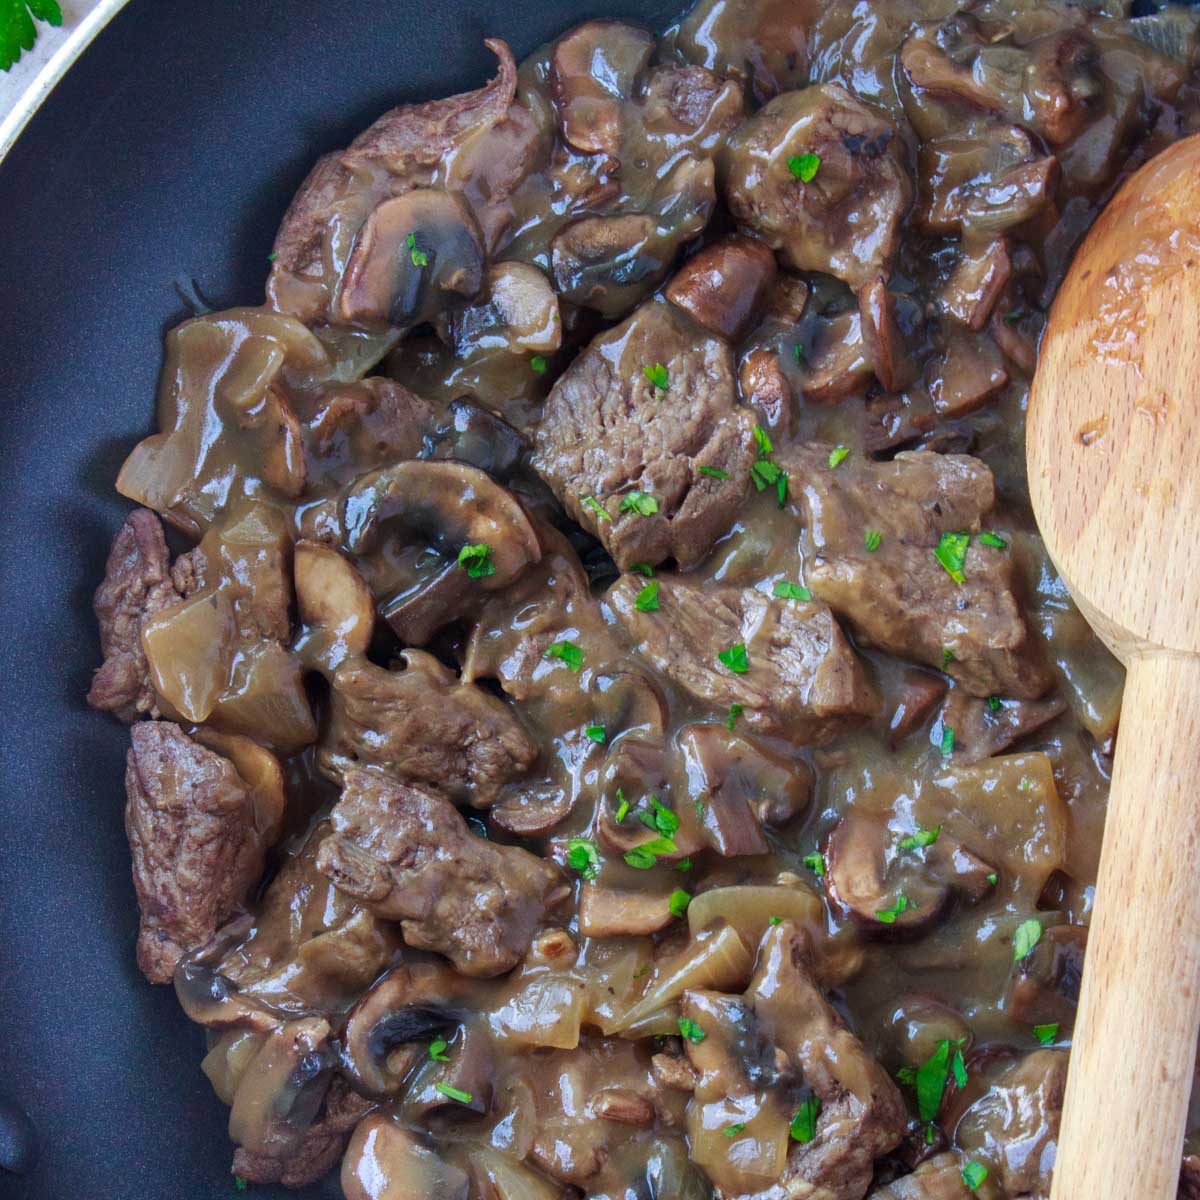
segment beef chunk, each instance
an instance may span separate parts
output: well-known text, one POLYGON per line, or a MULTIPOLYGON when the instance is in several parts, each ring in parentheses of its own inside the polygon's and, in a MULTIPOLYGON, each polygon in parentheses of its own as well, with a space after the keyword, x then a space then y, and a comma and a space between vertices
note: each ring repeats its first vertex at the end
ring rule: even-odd
POLYGON ((547 908, 567 894, 556 868, 520 848, 494 845, 474 835, 451 804, 440 797, 368 770, 347 771, 344 791, 332 814, 333 834, 322 843, 316 865, 344 892, 363 902, 376 916, 400 922, 408 945, 445 954, 462 973, 475 976, 493 976, 509 969, 523 957, 547 908))
POLYGON ((139 967, 152 983, 169 983, 180 956, 204 944, 256 885, 262 873, 264 848, 255 829, 253 797, 230 760, 197 744, 172 723, 146 721, 133 725, 126 772, 126 827, 133 860, 133 876, 141 913, 137 953, 139 967))
POLYGON ((954 1153, 939 1154, 921 1164, 912 1174, 903 1177, 887 1186, 870 1192, 867 1200, 973 1200, 974 1193, 965 1184, 963 1178, 964 1160, 954 1153))
POLYGON ((751 730, 801 743, 825 740, 856 719, 871 715, 877 700, 862 665, 826 604, 773 599, 754 589, 696 587, 664 576, 658 578, 658 611, 639 612, 635 601, 646 580, 636 576, 622 576, 607 594, 615 614, 646 658, 690 695, 724 714, 734 704, 741 706, 740 720, 751 730), (747 670, 740 673, 727 667, 717 656, 737 645, 746 647, 747 670))
POLYGON ((160 518, 148 509, 140 508, 131 513, 119 531, 108 556, 104 579, 95 594, 94 603, 104 661, 93 679, 86 701, 93 707, 112 712, 125 721, 134 721, 142 712, 157 715, 157 704, 140 638, 142 623, 180 598, 170 578, 169 557, 160 518))
POLYGON ((1009 700, 994 696, 986 700, 968 695, 963 688, 955 688, 951 693, 942 712, 942 725, 954 730, 954 750, 957 762, 973 763, 1003 753, 1016 742, 1046 725, 1066 711, 1066 703, 1059 695, 1053 695, 1041 700, 1009 700))
POLYGON ((534 466, 575 520, 600 538, 620 567, 637 562, 656 564, 671 556, 684 568, 698 564, 731 523, 745 496, 748 472, 754 457, 751 413, 737 404, 732 355, 724 341, 706 335, 686 314, 660 299, 642 306, 627 321, 596 338, 554 385, 535 435, 534 466), (625 505, 625 494, 636 490, 653 498, 653 511, 644 514, 625 505), (644 374, 659 363, 665 368, 665 388, 658 387, 644 374), (725 473, 727 479, 699 473, 702 466, 725 473))
POLYGON ((728 204, 736 217, 781 252, 790 267, 833 274, 857 289, 886 273, 897 245, 900 223, 912 200, 912 188, 904 161, 903 143, 889 118, 858 101, 841 84, 827 83, 778 95, 738 129, 728 142, 725 160, 728 204), (815 175, 806 180, 794 173, 791 165, 808 154, 820 158, 815 175))
POLYGON ((337 779, 356 766, 378 766, 398 778, 435 786, 451 797, 481 807, 494 801, 498 788, 528 771, 538 750, 508 705, 475 685, 462 682, 429 653, 412 649, 403 653, 404 671, 388 671, 362 659, 346 662, 334 672, 329 726, 319 753, 322 768, 337 779))
POLYGON ((1031 638, 1014 593, 1015 571, 1009 551, 971 539, 961 584, 956 582, 933 554, 943 532, 977 533, 995 498, 992 472, 974 457, 905 451, 888 463, 873 463, 853 454, 834 470, 828 465, 830 446, 811 444, 777 454, 807 512, 803 545, 808 585, 814 594, 849 619, 859 636, 890 653, 946 670, 971 694, 1037 698, 1048 688, 1052 678, 1031 638), (865 549, 864 530, 882 535, 876 552, 865 549))
POLYGON ((339 1077, 334 1077, 325 1098, 323 1112, 305 1132, 298 1148, 290 1154, 279 1156, 257 1153, 240 1147, 234 1152, 232 1173, 251 1183, 262 1184, 280 1183, 291 1188, 304 1187, 323 1177, 339 1163, 351 1133, 360 1120, 374 1108, 374 1103, 355 1092, 339 1077))

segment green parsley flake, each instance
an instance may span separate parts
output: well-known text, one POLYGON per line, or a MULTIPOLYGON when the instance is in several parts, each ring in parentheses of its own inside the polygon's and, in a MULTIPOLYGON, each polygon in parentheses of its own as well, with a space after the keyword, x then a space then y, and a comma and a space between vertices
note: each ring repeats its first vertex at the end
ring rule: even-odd
POLYGON ((693 866, 692 858, 686 857, 673 867, 677 871, 682 872, 686 872, 691 870, 693 866))
POLYGON ((246 1191, 248 1185, 247 1180, 239 1175, 234 1175, 233 1180, 235 1189, 239 1191, 246 1191))
POLYGON ((679 918, 684 917, 692 897, 690 893, 683 889, 675 889, 669 896, 669 910, 672 916, 679 918))
POLYGON ((776 482, 777 500, 778 506, 781 510, 785 507, 788 491, 788 475, 781 471, 776 482))
POLYGON ((639 491, 632 491, 624 496, 619 507, 619 512, 634 512, 644 517, 656 514, 659 510, 659 504, 655 497, 647 493, 639 491))
POLYGON ((581 669, 583 661, 583 652, 581 647, 574 642, 564 639, 553 644, 545 651, 544 657, 548 659, 560 659, 573 673, 578 673, 581 669))
POLYGON ((904 913, 909 907, 909 898, 901 892, 891 908, 876 911, 875 916, 881 923, 891 925, 895 923, 898 917, 904 913))
POLYGON ((926 847, 936 842, 942 827, 940 823, 934 829, 930 830, 919 827, 915 834, 902 838, 897 845, 899 850, 911 850, 926 847))
POLYGON ((598 744, 604 744, 606 741, 606 730, 604 725, 589 725, 585 731, 588 739, 598 744))
POLYGON ((691 1043, 696 1044, 704 1040, 706 1033, 694 1022, 690 1018, 682 1017, 678 1021, 679 1034, 691 1043))
POLYGON ((1028 957, 1041 939, 1043 930, 1040 922, 1034 918, 1028 918, 1015 931, 1013 943, 1014 961, 1019 962, 1028 957))
POLYGON ((638 814, 644 823, 664 836, 670 838, 678 831, 680 823, 679 818, 674 811, 664 806, 656 797, 650 796, 649 801, 651 808, 651 814, 638 814))
POLYGON ((545 356, 541 355, 534 355, 530 361, 530 367, 533 372, 538 375, 544 375, 548 368, 548 362, 545 356))
POLYGON ((278 256, 277 252, 273 251, 267 256, 267 260, 272 263, 276 261, 278 256))
POLYGON ((458 1103, 466 1105, 471 1103, 473 1099, 472 1094, 439 1081, 435 1086, 439 1092, 458 1103))
POLYGON ((786 581, 779 581, 774 585, 773 594, 775 598, 789 599, 807 602, 811 602, 814 596, 807 587, 786 581))
POLYGON ((651 579, 639 592, 634 605, 636 610, 642 612, 653 612, 659 610, 659 581, 651 579))
POLYGON ((793 347, 794 356, 798 365, 805 366, 807 361, 805 349, 800 343, 796 343, 793 347))
POLYGON ((448 1042, 443 1039, 436 1039, 429 1044, 428 1051, 430 1059, 437 1062, 449 1062, 449 1056, 446 1052, 448 1048, 448 1042))
POLYGON ((878 550, 881 544, 882 538, 882 534, 876 530, 867 530, 864 537, 865 547, 867 551, 872 553, 878 550))
POLYGON ((594 513, 600 519, 610 523, 612 519, 606 508, 592 496, 584 496, 581 501, 582 505, 594 513))
POLYGON ((460 551, 457 560, 458 565, 465 568, 469 577, 475 579, 495 575, 496 568, 492 558, 492 550, 486 543, 464 545, 460 551))
POLYGON ((777 485, 783 473, 776 463, 764 458, 760 458, 751 465, 751 479, 758 491, 762 492, 769 486, 777 485))
POLYGON ((407 237, 406 244, 410 252, 410 258, 413 265, 419 268, 428 266, 429 258, 426 252, 418 248, 416 240, 415 232, 410 232, 407 237))
POLYGON ((836 446, 830 453, 828 457, 828 464, 831 469, 836 468, 849 456, 850 452, 849 447, 843 446, 836 446))
POLYGON ((597 847, 592 841, 581 837, 573 837, 568 840, 567 864, 585 879, 595 879, 599 872, 600 862, 597 847))
POLYGON ((641 574, 646 577, 653 577, 654 573, 653 567, 646 563, 640 562, 630 564, 630 571, 641 574))
POLYGON ((917 1072, 915 1068, 906 1066, 895 1071, 895 1078, 901 1085, 910 1087, 915 1089, 917 1080, 917 1072))
POLYGON ((945 726, 943 730, 940 747, 943 756, 948 757, 953 753, 955 741, 955 731, 953 727, 945 726))
POLYGON ((822 854, 818 851, 813 851, 803 857, 803 864, 819 878, 825 877, 825 862, 822 854))
POLYGON ((669 387, 669 380, 667 368, 661 363, 657 363, 652 367, 643 367, 643 374, 655 389, 666 392, 669 387))
POLYGON ((742 715, 744 709, 742 705, 734 703, 730 705, 729 711, 725 722, 727 730, 731 732, 733 731, 738 717, 742 715))
POLYGON ((953 1041, 944 1039, 938 1042, 935 1051, 917 1070, 915 1084, 920 1119, 928 1124, 935 1121, 939 1113, 947 1083, 952 1071, 957 1087, 966 1087, 967 1075, 962 1050, 965 1040, 953 1041))
POLYGON ((979 534, 979 540, 982 544, 999 549, 1005 549, 1008 542, 993 531, 984 531, 979 534))
POLYGON ((628 800, 624 796, 622 789, 618 788, 617 793, 618 805, 615 815, 615 819, 617 823, 621 823, 628 814, 630 807, 628 800))
POLYGON ((719 661, 732 672, 738 674, 745 674, 748 670, 748 659, 746 646, 742 643, 738 643, 723 651, 719 652, 717 656, 719 661))
POLYGON ((770 438, 767 432, 760 426, 754 426, 754 436, 758 449, 760 458, 764 458, 773 453, 773 446, 770 438))
POLYGON ((952 662, 956 659, 955 653, 952 649, 944 647, 942 653, 942 665, 943 671, 952 662))
POLYGON ((740 1122, 728 1125, 723 1131, 725 1138, 733 1139, 745 1130, 747 1124, 740 1122))
POLYGON ((969 540, 969 533, 943 533, 934 552, 935 557, 956 584, 960 585, 966 580, 963 571, 969 540))
POLYGON ((768 923, 772 927, 780 925, 782 922, 782 918, 777 916, 770 916, 768 923))
POLYGON ((790 1125, 790 1137, 800 1143, 809 1143, 815 1138, 817 1118, 821 1109, 821 1099, 816 1096, 811 1096, 803 1102, 794 1117, 790 1125))
POLYGON ((702 466, 697 469, 699 474, 722 480, 726 480, 730 478, 729 472, 708 466, 702 466))
POLYGON ((1001 699, 997 696, 994 695, 987 698, 987 704, 989 709, 994 712, 1000 710, 1001 706, 1001 699))
POLYGON ((812 181, 818 172, 822 161, 819 155, 812 153, 806 153, 800 155, 788 157, 787 163, 789 170, 794 177, 806 183, 812 181))
POLYGON ((970 1161, 962 1168, 962 1177, 964 1185, 969 1189, 973 1191, 977 1190, 987 1178, 989 1173, 987 1167, 977 1161, 970 1161))
POLYGON ((998 876, 995 872, 987 874, 987 881, 991 886, 995 886, 998 882, 998 876))
POLYGON ((624 855, 624 860, 629 866, 642 870, 650 869, 655 866, 659 855, 672 854, 677 853, 677 846, 670 837, 657 837, 633 848, 624 855))
POLYGON ((1033 1025, 1033 1033, 1036 1039, 1043 1045, 1052 1045, 1057 1041, 1061 1024, 1057 1022, 1033 1025))

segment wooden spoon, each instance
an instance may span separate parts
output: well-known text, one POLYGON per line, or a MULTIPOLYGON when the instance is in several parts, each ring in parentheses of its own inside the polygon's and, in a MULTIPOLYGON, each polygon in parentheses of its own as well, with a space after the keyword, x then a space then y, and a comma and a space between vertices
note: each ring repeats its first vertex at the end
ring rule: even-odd
POLYGON ((1029 402, 1027 448, 1031 498, 1049 552, 1089 623, 1128 668, 1098 883, 1054 1174, 1052 1200, 1175 1200, 1186 1112, 1195 1070, 1200 1010, 1200 135, 1165 150, 1129 179, 1089 232, 1053 305, 1029 402))

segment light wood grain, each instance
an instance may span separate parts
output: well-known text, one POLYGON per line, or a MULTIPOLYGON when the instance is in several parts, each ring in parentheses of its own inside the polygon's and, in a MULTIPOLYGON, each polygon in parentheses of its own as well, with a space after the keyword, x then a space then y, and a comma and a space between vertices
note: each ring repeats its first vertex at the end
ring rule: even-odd
POLYGON ((1123 188, 1085 239, 1052 310, 1030 401, 1027 437, 1031 497, 1047 548, 1076 600, 1098 633, 1129 667, 1097 890, 1054 1176, 1052 1200, 1175 1200, 1200 1016, 1200 614, 1200 136, 1182 141, 1142 168, 1123 188))

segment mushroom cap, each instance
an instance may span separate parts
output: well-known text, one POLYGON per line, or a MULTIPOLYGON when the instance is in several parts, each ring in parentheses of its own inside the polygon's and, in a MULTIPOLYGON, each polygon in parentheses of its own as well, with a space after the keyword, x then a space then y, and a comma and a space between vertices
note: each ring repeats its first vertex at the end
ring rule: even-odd
POLYGON ((340 1181, 346 1200, 468 1200, 469 1178, 461 1169, 446 1162, 409 1130, 403 1128, 381 1113, 367 1116, 355 1129, 342 1162, 340 1181))
POLYGON ((306 658, 313 660, 330 673, 344 660, 367 653, 374 627, 374 598, 368 585, 353 564, 339 550, 318 542, 304 540, 296 544, 294 555, 294 579, 299 617, 306 629, 297 647, 306 658))

